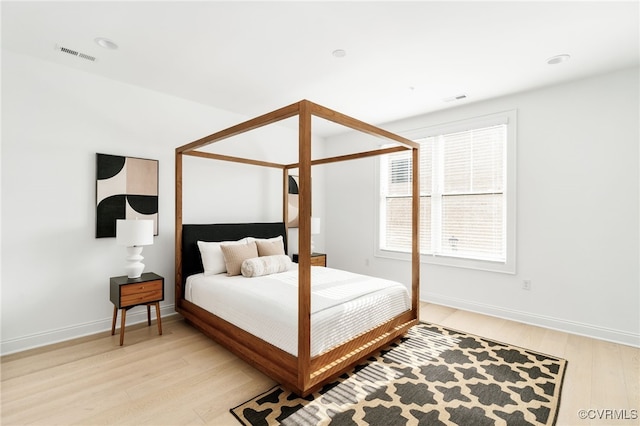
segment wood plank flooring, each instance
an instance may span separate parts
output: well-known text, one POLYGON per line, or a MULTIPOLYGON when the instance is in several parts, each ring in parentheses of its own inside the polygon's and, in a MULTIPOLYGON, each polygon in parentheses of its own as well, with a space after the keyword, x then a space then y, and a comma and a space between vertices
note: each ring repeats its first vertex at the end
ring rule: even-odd
MULTIPOLYGON (((127 328, 124 347, 119 347, 119 335, 111 336, 109 332, 3 357, 1 361, 1 424, 6 426, 32 424, 57 425, 240 425, 228 410, 274 385, 272 381, 185 323, 178 316, 163 318, 163 336, 158 336, 156 326, 136 325, 127 328)), ((562 396, 558 425, 640 425, 640 419, 631 417, 640 410, 640 349, 569 334, 432 304, 421 303, 421 319, 482 336, 564 358, 569 361, 562 396), (587 419, 579 419, 579 410, 591 410, 587 419), (609 413, 601 410, 618 410, 609 413)))

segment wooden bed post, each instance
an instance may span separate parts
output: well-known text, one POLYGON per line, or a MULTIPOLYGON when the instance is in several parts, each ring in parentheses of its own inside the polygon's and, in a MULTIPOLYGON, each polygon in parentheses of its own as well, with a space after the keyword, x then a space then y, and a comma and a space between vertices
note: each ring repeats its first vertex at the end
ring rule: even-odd
POLYGON ((420 263, 420 250, 419 233, 420 211, 420 195, 419 152, 419 148, 415 147, 412 150, 412 237, 412 284, 411 288, 412 294, 412 309, 415 313, 415 318, 419 319, 420 263))
POLYGON ((300 101, 299 106, 299 193, 299 214, 298 253, 299 264, 298 269, 299 273, 298 296, 299 301, 298 336, 298 364, 299 368, 298 385, 300 389, 306 389, 310 379, 311 313, 311 229, 311 201, 312 197, 311 182, 311 115, 308 101, 300 101))
POLYGON ((176 150, 175 161, 175 306, 180 308, 183 299, 182 268, 182 226, 183 222, 182 213, 182 200, 183 171, 182 164, 183 157, 182 153, 176 150))
POLYGON ((288 232, 289 226, 288 228, 289 216, 288 202, 289 180, 289 168, 284 167, 282 176, 283 180, 282 207, 282 216, 287 236, 287 242, 288 240, 288 232))

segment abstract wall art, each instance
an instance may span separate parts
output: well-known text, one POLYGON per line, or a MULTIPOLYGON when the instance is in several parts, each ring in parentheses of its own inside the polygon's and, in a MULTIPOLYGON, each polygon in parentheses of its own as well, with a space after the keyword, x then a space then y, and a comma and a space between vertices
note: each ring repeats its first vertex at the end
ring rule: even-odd
POLYGON ((154 235, 158 235, 158 160, 154 160, 97 153, 96 158, 96 238, 111 237, 116 237, 116 219, 150 219, 154 221, 154 235))
POLYGON ((299 187, 298 182, 299 178, 298 176, 288 175, 288 221, 287 226, 290 228, 299 228, 299 198, 299 187))

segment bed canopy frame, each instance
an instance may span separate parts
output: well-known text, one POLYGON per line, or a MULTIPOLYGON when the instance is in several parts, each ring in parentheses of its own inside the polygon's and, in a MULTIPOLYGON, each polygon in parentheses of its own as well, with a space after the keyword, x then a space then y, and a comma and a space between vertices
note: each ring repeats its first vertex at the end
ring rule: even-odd
POLYGON ((418 143, 306 100, 301 101, 249 120, 177 148, 175 154, 175 190, 176 204, 175 251, 176 255, 175 298, 176 311, 183 315, 187 321, 255 367, 298 394, 305 396, 318 389, 325 383, 335 378, 372 353, 397 338, 418 322, 419 300, 419 245, 418 238, 419 198, 418 143), (182 276, 182 233, 183 229, 182 188, 183 160, 184 155, 282 169, 283 223, 288 224, 288 205, 287 201, 289 174, 290 169, 297 169, 299 178, 299 216, 298 355, 294 356, 240 329, 184 299, 184 284, 186 277, 182 276), (311 341, 311 173, 312 166, 381 155, 411 149, 413 162, 412 175, 412 218, 411 309, 380 325, 328 351, 314 357, 310 355, 311 341), (206 152, 197 150, 213 143, 298 115, 298 162, 293 164, 281 164, 206 152), (312 160, 311 154, 312 132, 312 116, 322 118, 352 129, 393 142, 395 146, 351 154, 312 160))

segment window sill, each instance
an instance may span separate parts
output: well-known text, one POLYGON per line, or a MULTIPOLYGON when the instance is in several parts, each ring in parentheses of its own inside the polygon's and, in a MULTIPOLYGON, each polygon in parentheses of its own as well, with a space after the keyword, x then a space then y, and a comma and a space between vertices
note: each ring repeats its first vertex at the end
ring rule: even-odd
MULTIPOLYGON (((514 262, 502 262, 463 258, 448 256, 442 256, 426 255, 420 254, 420 260, 421 264, 429 264, 485 271, 512 274, 516 273, 514 262)), ((411 253, 377 249, 375 252, 375 257, 411 262, 411 253)))

